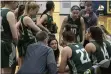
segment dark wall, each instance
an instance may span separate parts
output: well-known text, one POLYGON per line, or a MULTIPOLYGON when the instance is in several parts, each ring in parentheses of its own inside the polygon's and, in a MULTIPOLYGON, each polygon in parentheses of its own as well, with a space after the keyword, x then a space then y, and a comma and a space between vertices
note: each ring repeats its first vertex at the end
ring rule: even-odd
POLYGON ((105 9, 104 13, 107 14, 107 1, 95 1, 91 2, 93 3, 93 9, 95 13, 98 8, 100 3, 101 4, 104 6, 104 11, 105 9))

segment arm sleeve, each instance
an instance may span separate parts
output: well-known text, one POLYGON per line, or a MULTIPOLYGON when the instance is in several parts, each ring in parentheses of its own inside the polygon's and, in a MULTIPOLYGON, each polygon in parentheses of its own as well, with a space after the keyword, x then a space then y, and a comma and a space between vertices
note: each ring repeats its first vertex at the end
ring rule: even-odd
POLYGON ((57 74, 57 67, 55 59, 54 54, 52 49, 49 49, 47 59, 47 66, 49 74, 57 74))

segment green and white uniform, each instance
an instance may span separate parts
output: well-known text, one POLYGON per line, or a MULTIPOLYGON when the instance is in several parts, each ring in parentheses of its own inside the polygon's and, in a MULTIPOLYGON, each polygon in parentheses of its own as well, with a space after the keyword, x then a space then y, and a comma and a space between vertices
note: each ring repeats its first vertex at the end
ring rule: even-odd
POLYGON ((11 10, 4 8, 2 8, 1 11, 1 21, 2 19, 1 23, 2 21, 1 26, 1 68, 12 67, 13 65, 16 61, 16 51, 12 36, 11 30, 9 24, 8 20, 7 19, 7 13, 11 10))
MULTIPOLYGON (((93 63, 93 64, 98 63, 99 63, 103 60, 108 59, 110 59, 111 62, 111 47, 111 43, 110 43, 107 41, 103 41, 103 46, 100 46, 99 43, 98 45, 96 41, 91 41, 96 47, 96 52, 95 52, 91 54, 93 57, 91 57, 91 59, 93 63), (93 59, 94 58, 96 59, 93 59), (96 62, 95 63, 95 61, 96 61, 96 62)), ((111 72, 111 63, 110 64, 108 68, 102 67, 100 67, 101 73, 104 74, 110 74, 111 72)), ((107 65, 106 64, 106 66, 107 66, 107 65)))
POLYGON ((92 54, 96 59, 98 64, 100 61, 101 61, 105 59, 109 59, 111 55, 111 46, 109 42, 108 41, 104 41, 103 44, 103 46, 100 46, 97 42, 93 40, 94 41, 90 41, 96 46, 96 51, 92 54))
POLYGON ((71 25, 71 30, 75 33, 76 41, 77 42, 82 42, 83 38, 82 40, 82 25, 80 19, 80 17, 75 20, 74 21, 70 15, 69 14, 67 23, 71 25))
POLYGON ((70 59, 69 58, 67 62, 69 66, 70 70, 70 74, 84 74, 84 70, 85 71, 90 68, 91 68, 92 64, 91 65, 91 61, 88 54, 81 44, 70 44, 68 45, 72 50, 72 57, 70 59))
POLYGON ((57 33, 57 25, 55 24, 53 24, 53 17, 50 15, 46 14, 47 16, 47 20, 42 23, 42 25, 48 29, 51 33, 57 33))
POLYGON ((23 20, 25 16, 21 16, 21 23, 22 23, 20 27, 20 31, 21 37, 19 41, 18 46, 19 56, 25 56, 28 45, 29 45, 36 42, 35 36, 33 34, 31 28, 25 26, 23 22, 23 20))

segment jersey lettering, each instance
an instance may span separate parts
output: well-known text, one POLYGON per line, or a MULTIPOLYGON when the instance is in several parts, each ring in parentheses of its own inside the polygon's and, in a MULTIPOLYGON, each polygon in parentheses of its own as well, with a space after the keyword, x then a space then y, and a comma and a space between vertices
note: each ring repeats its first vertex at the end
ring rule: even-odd
POLYGON ((71 30, 75 35, 76 33, 76 28, 72 28, 71 30))
POLYGON ((82 64, 89 62, 90 62, 90 59, 87 52, 86 52, 84 48, 76 50, 76 53, 79 54, 80 53, 81 54, 80 59, 82 64), (83 58, 87 57, 86 58, 86 59, 83 58))
POLYGON ((103 54, 104 58, 105 59, 109 59, 109 57, 108 53, 106 49, 106 44, 104 42, 103 45, 104 43, 103 48, 101 46, 101 50, 103 54))

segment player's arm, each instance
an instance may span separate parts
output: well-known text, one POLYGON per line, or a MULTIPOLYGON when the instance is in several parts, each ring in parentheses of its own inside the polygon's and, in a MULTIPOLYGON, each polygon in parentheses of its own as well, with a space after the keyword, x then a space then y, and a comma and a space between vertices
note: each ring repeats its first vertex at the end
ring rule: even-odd
POLYGON ((81 41, 82 45, 84 43, 85 35, 85 23, 83 17, 80 18, 80 19, 82 27, 82 43, 81 41))
POLYGON ((46 33, 50 33, 48 29, 43 26, 42 24, 46 19, 47 21, 47 15, 44 15, 36 22, 37 24, 42 30, 48 32, 46 33))
POLYGON ((85 46, 85 50, 89 53, 94 53, 96 51, 96 47, 93 43, 89 43, 85 46))
POLYGON ((16 21, 15 16, 13 12, 9 11, 7 14, 7 20, 8 20, 11 31, 13 39, 16 41, 18 41, 18 35, 17 32, 18 34, 17 29, 15 23, 16 25, 16 21))
POLYGON ((70 48, 64 47, 61 53, 61 60, 59 68, 59 73, 64 73, 66 69, 67 64, 68 54, 69 51, 67 50, 70 48))
POLYGON ((62 36, 63 31, 65 26, 67 23, 68 17, 66 17, 63 21, 60 29, 59 36, 59 44, 61 44, 62 36))
POLYGON ((18 34, 18 39, 20 37, 19 28, 19 27, 21 23, 20 19, 16 24, 16 26, 18 34))
POLYGON ((37 32, 40 31, 42 30, 36 25, 35 24, 31 18, 27 16, 25 16, 23 20, 24 24, 32 29, 37 32))

